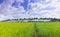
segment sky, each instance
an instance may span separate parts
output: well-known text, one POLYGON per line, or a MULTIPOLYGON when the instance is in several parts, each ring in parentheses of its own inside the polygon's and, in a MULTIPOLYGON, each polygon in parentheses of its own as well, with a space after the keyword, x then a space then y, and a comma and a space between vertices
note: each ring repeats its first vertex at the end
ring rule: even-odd
POLYGON ((23 18, 35 18, 33 17, 42 18, 59 18, 60 20, 60 0, 0 0, 0 20, 10 19, 23 18))

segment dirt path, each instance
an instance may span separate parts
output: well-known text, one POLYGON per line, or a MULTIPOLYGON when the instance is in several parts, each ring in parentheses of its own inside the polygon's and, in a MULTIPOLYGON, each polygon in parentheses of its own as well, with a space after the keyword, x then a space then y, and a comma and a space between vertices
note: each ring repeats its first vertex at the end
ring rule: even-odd
POLYGON ((34 37, 38 37, 38 31, 37 33, 36 22, 34 25, 34 37))

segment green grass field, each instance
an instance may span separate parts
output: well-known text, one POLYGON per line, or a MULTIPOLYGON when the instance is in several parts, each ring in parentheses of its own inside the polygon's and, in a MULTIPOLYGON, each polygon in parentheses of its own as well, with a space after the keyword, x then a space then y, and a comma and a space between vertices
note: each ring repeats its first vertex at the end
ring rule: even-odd
POLYGON ((40 22, 42 23, 38 22, 37 24, 37 28, 39 36, 40 37, 60 37, 60 22, 40 22))
MULTIPOLYGON (((0 22, 0 37, 34 37, 34 22, 0 22)), ((60 22, 36 22, 37 32, 39 37, 60 37, 60 22)))
POLYGON ((33 23, 26 23, 28 22, 23 23, 19 22, 20 23, 16 22, 0 22, 0 37, 33 37, 33 32, 34 28, 32 27, 34 27, 33 23))

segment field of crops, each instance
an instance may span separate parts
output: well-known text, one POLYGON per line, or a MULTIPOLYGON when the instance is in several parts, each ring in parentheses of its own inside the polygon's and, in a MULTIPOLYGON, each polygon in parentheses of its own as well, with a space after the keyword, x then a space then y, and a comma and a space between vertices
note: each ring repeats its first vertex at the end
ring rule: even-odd
POLYGON ((37 23, 37 29, 39 36, 40 37, 60 37, 60 22, 42 22, 40 23, 41 22, 37 23))
MULTIPOLYGON (((34 27, 35 23, 33 22, 0 22, 0 37, 35 37, 35 33, 34 35, 35 31, 34 33, 34 27)), ((60 37, 60 22, 36 22, 36 26, 37 32, 36 30, 38 37, 60 37)))
POLYGON ((33 23, 30 23, 24 22, 25 23, 21 22, 23 23, 19 22, 20 23, 16 22, 0 22, 0 37, 33 37, 33 29, 34 31, 33 25, 34 27, 33 23))

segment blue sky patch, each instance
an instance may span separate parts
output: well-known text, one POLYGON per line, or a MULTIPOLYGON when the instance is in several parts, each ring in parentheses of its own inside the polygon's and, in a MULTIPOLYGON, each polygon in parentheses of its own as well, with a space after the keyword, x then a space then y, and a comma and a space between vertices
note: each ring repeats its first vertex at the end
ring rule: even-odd
POLYGON ((12 3, 12 7, 14 7, 18 8, 19 4, 20 3, 15 1, 12 3))
POLYGON ((4 0, 0 0, 0 4, 3 3, 4 0))
POLYGON ((28 0, 24 0, 24 2, 19 5, 23 6, 24 10, 28 10, 28 0))
POLYGON ((30 2, 35 3, 37 1, 35 0, 30 0, 30 2))

